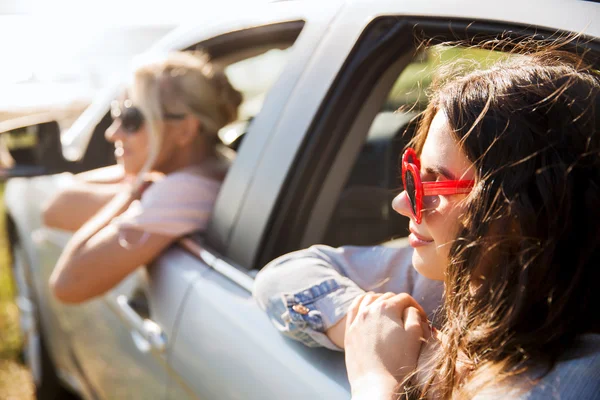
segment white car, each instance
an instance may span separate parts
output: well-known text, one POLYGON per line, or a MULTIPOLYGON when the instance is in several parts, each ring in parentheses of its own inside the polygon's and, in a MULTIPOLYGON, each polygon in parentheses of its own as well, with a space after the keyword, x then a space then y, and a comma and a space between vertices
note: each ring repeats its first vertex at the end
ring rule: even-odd
MULTIPOLYGON (((107 124, 109 96, 96 104, 60 143, 33 157, 29 166, 17 165, 23 175, 39 172, 47 175, 11 179, 5 188, 6 213, 27 343, 27 359, 34 373, 41 398, 50 398, 66 388, 87 399, 300 399, 350 399, 343 354, 323 349, 308 348, 279 334, 251 297, 254 275, 264 265, 278 255, 316 243, 364 245, 385 242, 406 235, 405 223, 390 209, 391 198, 399 186, 398 158, 407 138, 401 134, 411 127, 410 120, 426 103, 423 93, 436 63, 471 57, 484 62, 502 56, 496 52, 438 45, 447 40, 465 39, 475 43, 500 35, 550 40, 562 34, 583 33, 580 45, 590 48, 590 61, 598 63, 600 48, 600 4, 581 1, 508 1, 493 4, 479 0, 358 0, 346 1, 283 1, 231 16, 219 23, 177 29, 157 45, 153 51, 203 48, 216 62, 226 67, 231 80, 245 95, 241 122, 220 132, 221 141, 232 149, 231 166, 220 193, 209 228, 203 237, 185 237, 151 265, 139 269, 106 295, 78 306, 62 305, 51 296, 46 282, 70 234, 43 227, 40 215, 44 200, 70 181, 69 175, 57 172, 83 170, 115 162, 109 145, 100 145, 107 124), (429 47, 416 51, 417 39, 429 39, 429 47), (394 112, 398 107, 409 105, 412 109, 394 112)), ((58 128, 50 123, 34 132, 40 147, 58 128)))

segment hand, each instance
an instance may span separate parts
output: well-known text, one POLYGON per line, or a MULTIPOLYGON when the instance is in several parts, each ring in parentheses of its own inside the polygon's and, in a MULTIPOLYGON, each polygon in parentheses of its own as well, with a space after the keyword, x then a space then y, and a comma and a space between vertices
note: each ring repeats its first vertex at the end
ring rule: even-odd
POLYGON ((139 200, 144 192, 153 184, 163 179, 166 176, 162 173, 154 171, 150 171, 152 172, 145 173, 141 182, 137 187, 135 184, 138 177, 134 175, 126 178, 126 181, 130 187, 130 195, 132 196, 132 200, 139 200))
POLYGON ((145 174, 144 179, 145 182, 156 182, 161 180, 165 178, 165 174, 160 172, 154 171, 150 171, 145 174))
POLYGON ((396 294, 391 293, 379 294, 367 293, 356 298, 347 315, 345 338, 346 364, 349 379, 352 389, 353 399, 362 396, 373 399, 378 398, 391 399, 396 392, 398 384, 411 372, 415 369, 423 341, 430 336, 424 310, 409 294, 396 294))

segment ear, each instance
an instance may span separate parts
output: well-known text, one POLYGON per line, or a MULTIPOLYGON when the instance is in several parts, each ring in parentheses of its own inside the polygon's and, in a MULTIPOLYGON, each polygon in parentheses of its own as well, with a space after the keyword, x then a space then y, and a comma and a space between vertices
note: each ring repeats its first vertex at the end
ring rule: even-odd
POLYGON ((191 144, 195 139, 199 133, 201 126, 201 121, 197 118, 193 116, 189 115, 181 122, 181 130, 177 136, 177 142, 179 146, 187 146, 191 144))

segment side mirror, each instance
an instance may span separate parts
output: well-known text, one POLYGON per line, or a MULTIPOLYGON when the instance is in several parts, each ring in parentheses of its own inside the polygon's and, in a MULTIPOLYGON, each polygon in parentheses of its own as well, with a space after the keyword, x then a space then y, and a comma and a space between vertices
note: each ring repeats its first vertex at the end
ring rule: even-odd
POLYGON ((64 171, 68 168, 69 162, 63 157, 60 136, 60 129, 57 121, 50 121, 6 131, 0 134, 0 180, 5 180, 14 177, 26 177, 56 173, 64 171))

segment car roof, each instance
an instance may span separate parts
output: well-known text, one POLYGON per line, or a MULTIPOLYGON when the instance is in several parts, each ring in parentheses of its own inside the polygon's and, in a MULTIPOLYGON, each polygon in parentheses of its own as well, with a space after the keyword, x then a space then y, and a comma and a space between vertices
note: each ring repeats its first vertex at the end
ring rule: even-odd
MULTIPOLYGON (((451 2, 444 0, 328 0, 328 8, 333 4, 338 7, 340 15, 359 14, 366 19, 372 19, 386 15, 403 15, 419 17, 429 16, 504 22, 527 25, 534 23, 538 27, 559 27, 564 30, 600 38, 600 26, 597 22, 600 17, 600 4, 594 2, 567 0, 503 0, 502 5, 478 0, 462 0, 451 2)), ((280 1, 244 7, 235 13, 199 17, 198 21, 183 25, 175 29, 152 47, 152 51, 164 51, 189 47, 207 38, 221 34, 251 27, 297 20, 304 20, 312 23, 323 7, 322 0, 306 0, 302 1, 280 1)))
MULTIPOLYGON (((160 52, 175 49, 187 48, 205 39, 222 34, 248 28, 254 26, 259 26, 297 20, 311 21, 323 8, 322 2, 309 0, 303 1, 283 1, 245 7, 231 14, 215 16, 179 26, 152 47, 151 51, 160 52)), ((344 0, 327 0, 330 8, 332 3, 336 6, 340 7, 344 4, 344 0)))
POLYGON ((504 22, 510 22, 529 26, 534 23, 537 27, 559 27, 564 30, 598 37, 600 34, 598 21, 600 17, 600 4, 591 2, 568 0, 504 0, 500 3, 475 0, 458 0, 450 2, 446 0, 429 0, 425 1, 417 0, 349 0, 345 3, 344 11, 361 13, 373 19, 379 16, 399 14, 420 17, 431 16, 483 21, 481 20, 504 22))

